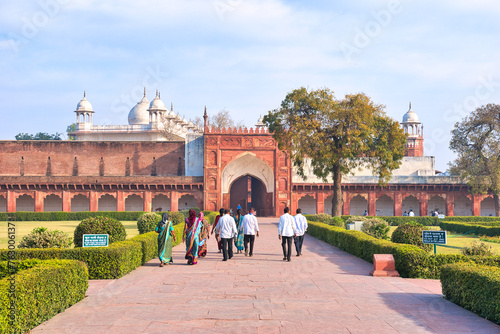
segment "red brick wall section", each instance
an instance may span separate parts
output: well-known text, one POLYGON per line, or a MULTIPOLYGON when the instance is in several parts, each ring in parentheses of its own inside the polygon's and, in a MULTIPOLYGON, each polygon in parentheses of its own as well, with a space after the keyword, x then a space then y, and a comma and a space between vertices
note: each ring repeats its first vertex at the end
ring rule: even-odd
POLYGON ((151 175, 155 168, 152 161, 156 161, 156 175, 178 175, 179 160, 181 164, 181 174, 184 175, 184 162, 185 146, 184 142, 98 142, 76 141, 0 141, 0 176, 20 176, 23 168, 25 176, 43 176, 50 172, 51 176, 73 176, 77 170, 79 176, 100 176, 100 167, 103 163, 104 176, 125 176, 127 163, 130 167, 130 175, 151 175))

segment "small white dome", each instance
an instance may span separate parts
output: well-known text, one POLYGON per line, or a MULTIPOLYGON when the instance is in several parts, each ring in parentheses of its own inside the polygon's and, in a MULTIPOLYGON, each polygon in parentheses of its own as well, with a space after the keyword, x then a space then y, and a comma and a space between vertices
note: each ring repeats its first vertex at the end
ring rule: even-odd
POLYGON ((128 115, 128 119, 129 125, 149 124, 149 114, 148 110, 149 102, 146 96, 145 91, 143 97, 130 111, 128 115))
POLYGON ((84 91, 84 96, 82 100, 77 104, 76 111, 82 111, 93 112, 93 109, 91 104, 86 98, 86 94, 84 91))
POLYGON ((163 102, 160 98, 158 91, 157 92, 156 97, 152 100, 150 106, 149 105, 149 110, 161 111, 165 111, 167 110, 164 103, 163 102))
POLYGON ((404 114, 403 119, 403 123, 407 123, 409 122, 414 123, 418 123, 419 121, 418 115, 411 109, 411 104, 410 102, 409 110, 404 114))

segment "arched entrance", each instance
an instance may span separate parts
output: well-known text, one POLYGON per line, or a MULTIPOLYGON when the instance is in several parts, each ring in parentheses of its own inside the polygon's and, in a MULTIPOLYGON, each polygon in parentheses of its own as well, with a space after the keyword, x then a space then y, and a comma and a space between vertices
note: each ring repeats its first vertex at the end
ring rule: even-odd
POLYGON ((249 211, 250 207, 254 207, 258 216, 273 216, 272 194, 267 194, 266 188, 263 182, 257 178, 250 175, 245 175, 235 180, 230 187, 229 196, 229 208, 236 210, 237 206, 240 205, 245 213, 249 211))

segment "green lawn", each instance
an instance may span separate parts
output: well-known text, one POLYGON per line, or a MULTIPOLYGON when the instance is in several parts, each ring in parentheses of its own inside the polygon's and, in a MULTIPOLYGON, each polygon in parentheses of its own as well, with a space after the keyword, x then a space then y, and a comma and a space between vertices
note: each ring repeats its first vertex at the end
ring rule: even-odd
MULTIPOLYGON (((23 236, 29 233, 33 229, 37 227, 45 227, 49 229, 57 229, 70 234, 72 238, 74 231, 80 221, 17 221, 10 223, 15 224, 16 236, 16 245, 20 242, 23 236)), ((8 222, 4 221, 0 221, 0 248, 7 248, 8 234, 7 226, 8 222)), ((137 221, 122 221, 127 233, 127 239, 138 235, 137 225, 137 221)))
MULTIPOLYGON (((447 241, 447 246, 462 247, 460 248, 466 247, 471 245, 475 242, 483 242, 477 236, 461 236, 460 234, 456 234, 448 232, 447 241)), ((456 248, 451 248, 440 246, 438 244, 437 251, 438 254, 461 254, 461 250, 456 248)), ((491 246, 493 251, 495 255, 500 255, 500 244, 491 242, 484 242, 489 246, 491 246)), ((391 236, 393 232, 397 227, 391 225, 389 233, 389 236, 391 236)), ((440 230, 440 228, 436 226, 430 226, 431 229, 436 230, 440 230)))

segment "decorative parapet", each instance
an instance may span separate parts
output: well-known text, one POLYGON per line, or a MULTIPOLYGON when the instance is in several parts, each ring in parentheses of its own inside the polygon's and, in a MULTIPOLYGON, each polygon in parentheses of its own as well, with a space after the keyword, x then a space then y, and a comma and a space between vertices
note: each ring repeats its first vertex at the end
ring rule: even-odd
POLYGON ((268 134, 270 133, 268 128, 266 127, 256 128, 254 129, 253 127, 249 128, 245 127, 233 128, 217 128, 209 126, 205 126, 205 134, 268 134))

